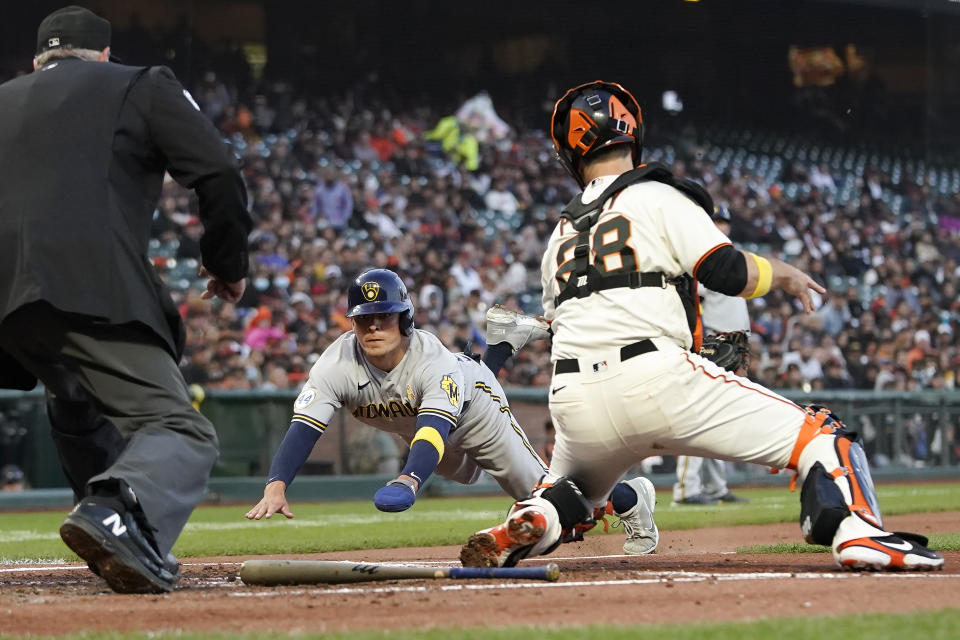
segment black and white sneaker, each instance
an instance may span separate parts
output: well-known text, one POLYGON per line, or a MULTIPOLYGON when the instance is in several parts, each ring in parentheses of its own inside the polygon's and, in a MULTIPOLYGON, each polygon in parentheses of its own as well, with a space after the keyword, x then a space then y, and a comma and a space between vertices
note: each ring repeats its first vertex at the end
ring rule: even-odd
POLYGON ((179 565, 171 553, 177 571, 171 571, 170 558, 162 559, 143 529, 147 524, 144 516, 116 506, 114 501, 106 501, 93 496, 82 499, 65 520, 60 529, 60 535, 67 546, 88 563, 92 570, 106 580, 111 589, 118 593, 162 593, 172 591, 179 577, 179 565))

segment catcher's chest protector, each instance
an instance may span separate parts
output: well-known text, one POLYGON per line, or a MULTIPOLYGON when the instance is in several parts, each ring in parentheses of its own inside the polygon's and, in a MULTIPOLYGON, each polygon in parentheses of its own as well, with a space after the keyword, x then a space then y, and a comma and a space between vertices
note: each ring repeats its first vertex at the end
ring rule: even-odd
POLYGON ((693 339, 693 352, 699 351, 703 335, 696 281, 689 273, 670 279, 664 272, 631 272, 623 274, 605 275, 589 260, 591 228, 596 224, 605 202, 627 187, 646 180, 654 180, 674 187, 692 199, 711 216, 714 209, 712 198, 704 188, 689 180, 677 178, 662 163, 649 163, 622 174, 594 200, 588 204, 582 203, 582 193, 571 200, 560 215, 569 221, 579 233, 574 253, 574 266, 561 292, 555 299, 555 307, 572 298, 584 298, 595 292, 618 287, 665 287, 669 284, 674 286, 683 304, 693 339))

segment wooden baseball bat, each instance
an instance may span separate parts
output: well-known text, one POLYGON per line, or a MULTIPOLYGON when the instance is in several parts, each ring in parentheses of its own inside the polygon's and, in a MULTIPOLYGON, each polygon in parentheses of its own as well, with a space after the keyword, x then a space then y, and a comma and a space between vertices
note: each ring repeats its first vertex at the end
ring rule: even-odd
POLYGON ((560 573, 558 565, 554 563, 525 567, 493 568, 430 567, 341 561, 278 560, 247 560, 241 566, 239 575, 244 584, 257 585, 328 584, 409 579, 519 579, 557 581, 560 573))

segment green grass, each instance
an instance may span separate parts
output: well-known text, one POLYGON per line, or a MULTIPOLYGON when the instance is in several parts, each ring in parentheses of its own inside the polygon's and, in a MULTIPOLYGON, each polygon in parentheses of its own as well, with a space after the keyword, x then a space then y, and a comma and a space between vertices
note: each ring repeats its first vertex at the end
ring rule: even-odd
MULTIPOLYGON (((748 503, 671 507, 669 492, 658 493, 659 503, 656 513, 656 520, 661 528, 676 530, 698 528, 706 526, 726 526, 798 521, 800 508, 799 501, 800 490, 792 492, 782 488, 765 488, 761 489, 737 489, 736 493, 750 499, 748 503)), ((883 485, 877 488, 879 505, 883 515, 894 515, 912 513, 950 511, 960 510, 960 483, 932 483, 928 484, 895 484, 883 485)))
MULTIPOLYGON (((928 640, 954 640, 960 627, 960 609, 945 609, 921 613, 848 615, 831 617, 782 618, 742 622, 645 625, 625 626, 599 625, 560 628, 500 627, 466 629, 442 628, 398 632, 388 631, 317 634, 296 634, 297 638, 335 640, 450 640, 507 640, 535 638, 539 640, 567 640, 574 637, 589 638, 655 638, 659 640, 742 640, 746 638, 776 638, 780 640, 807 640, 811 638, 832 637, 849 639, 896 640, 913 637, 928 640)), ((236 638, 246 640, 269 640, 291 637, 283 633, 261 633, 245 635, 216 633, 151 632, 147 633, 94 633, 63 636, 57 638, 92 640, 137 640, 175 638, 179 640, 224 640, 236 638)))
MULTIPOLYGON (((827 546, 813 545, 800 542, 794 543, 783 543, 772 545, 753 545, 736 548, 737 553, 772 553, 776 554, 791 553, 830 553, 831 549, 827 546)), ((960 551, 960 533, 947 533, 945 534, 937 534, 929 536, 930 548, 939 551, 960 551)))
MULTIPOLYGON (((398 514, 381 513, 369 502, 296 503, 291 506, 297 518, 288 521, 280 515, 258 522, 248 521, 242 516, 251 505, 205 506, 196 510, 173 551, 181 557, 233 555, 289 554, 385 547, 449 545, 460 543, 476 530, 490 526, 502 519, 511 502, 507 497, 457 497, 453 498, 423 498, 409 511, 398 514)), ((695 507, 670 507, 670 492, 660 491, 656 519, 661 529, 670 530, 797 521, 799 513, 799 492, 793 493, 781 488, 737 489, 750 503, 695 507)), ((0 561, 50 560, 77 560, 56 534, 65 513, 47 512, 4 513, 0 521, 0 561)), ((952 510, 960 510, 960 483, 890 484, 877 490, 884 515, 952 510)), ((958 544, 955 536, 934 537, 932 544, 940 549, 956 549, 958 544)), ((811 551, 808 545, 797 545, 794 551, 811 551)), ((603 535, 599 526, 592 534, 603 535)), ((956 534, 960 531, 945 531, 936 533, 956 534)), ((611 530, 612 535, 621 535, 618 530, 611 530)))

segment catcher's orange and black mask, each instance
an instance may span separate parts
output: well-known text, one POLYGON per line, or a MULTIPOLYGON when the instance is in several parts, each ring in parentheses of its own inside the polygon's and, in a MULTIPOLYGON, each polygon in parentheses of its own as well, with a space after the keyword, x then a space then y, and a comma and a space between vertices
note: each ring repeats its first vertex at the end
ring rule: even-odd
POLYGON ((583 188, 584 183, 578 162, 614 145, 631 144, 634 164, 639 164, 642 152, 643 121, 640 107, 634 96, 616 82, 593 81, 570 89, 556 104, 551 120, 551 135, 560 161, 583 188))

